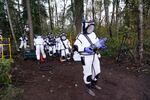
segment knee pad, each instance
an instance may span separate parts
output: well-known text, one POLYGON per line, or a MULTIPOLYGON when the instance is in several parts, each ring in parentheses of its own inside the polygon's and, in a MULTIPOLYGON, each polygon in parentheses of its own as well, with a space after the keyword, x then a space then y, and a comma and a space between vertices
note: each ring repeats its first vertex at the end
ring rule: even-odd
POLYGON ((85 58, 83 57, 81 57, 81 61, 82 65, 85 65, 85 58))
POLYGON ((63 59, 65 59, 65 56, 60 57, 63 59))
POLYGON ((51 52, 50 50, 50 54, 53 54, 52 50, 51 52))
POLYGON ((96 82, 98 81, 92 80, 91 84, 94 86, 98 83, 96 82))
POLYGON ((92 80, 92 75, 89 75, 86 80, 88 81, 86 82, 91 82, 92 80))
POLYGON ((67 54, 68 59, 70 56, 70 54, 67 54))
POLYGON ((90 83, 91 84, 85 84, 85 85, 87 88, 92 89, 93 87, 94 86, 90 83))
POLYGON ((100 74, 98 74, 95 76, 95 77, 97 80, 100 74))

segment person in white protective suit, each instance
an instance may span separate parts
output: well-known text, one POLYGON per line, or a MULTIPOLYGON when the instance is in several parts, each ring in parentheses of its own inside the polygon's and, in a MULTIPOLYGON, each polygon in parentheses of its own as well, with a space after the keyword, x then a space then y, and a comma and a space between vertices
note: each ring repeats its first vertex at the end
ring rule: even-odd
POLYGON ((46 55, 44 49, 44 39, 40 36, 36 36, 38 37, 34 39, 34 44, 36 48, 36 56, 37 60, 39 60, 44 61, 46 57, 46 55))
POLYGON ((24 34, 18 39, 20 40, 20 44, 19 49, 23 49, 22 48, 26 49, 27 47, 27 43, 28 39, 26 35, 24 34))
POLYGON ((30 29, 28 25, 25 25, 24 28, 24 33, 29 34, 30 30, 30 29))
POLYGON ((56 36, 56 40, 55 38, 56 42, 56 52, 57 56, 60 56, 60 44, 61 40, 59 36, 56 36))
POLYGON ((60 37, 60 51, 61 55, 60 60, 62 62, 68 60, 72 59, 71 58, 71 52, 72 46, 71 48, 70 42, 67 38, 65 33, 62 33, 60 37))
POLYGON ((52 56, 56 54, 56 45, 55 47, 56 43, 54 36, 50 33, 47 38, 45 42, 46 42, 48 49, 49 56, 52 56))
POLYGON ((98 78, 101 71, 100 68, 100 63, 99 58, 97 52, 96 54, 97 49, 99 49, 101 45, 99 44, 99 40, 95 33, 93 32, 94 30, 94 26, 95 26, 93 21, 89 21, 91 22, 83 22, 82 24, 83 28, 81 34, 80 32, 76 38, 73 48, 73 51, 78 51, 81 56, 81 60, 83 68, 83 72, 84 76, 83 78, 85 85, 86 86, 88 91, 91 95, 95 96, 95 93, 91 90, 94 89, 100 89, 102 88, 98 86, 97 83, 98 78))

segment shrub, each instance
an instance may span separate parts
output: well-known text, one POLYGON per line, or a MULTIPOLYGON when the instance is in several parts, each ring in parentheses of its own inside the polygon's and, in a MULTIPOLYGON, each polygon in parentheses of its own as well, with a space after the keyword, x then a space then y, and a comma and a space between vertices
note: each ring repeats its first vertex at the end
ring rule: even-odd
POLYGON ((11 83, 11 73, 10 75, 11 68, 11 64, 10 60, 6 59, 5 59, 1 61, 0 64, 0 84, 2 84, 7 85, 11 83))
POLYGON ((24 90, 19 88, 17 88, 11 85, 10 85, 4 89, 2 90, 4 91, 0 91, 0 100, 22 100, 24 90))

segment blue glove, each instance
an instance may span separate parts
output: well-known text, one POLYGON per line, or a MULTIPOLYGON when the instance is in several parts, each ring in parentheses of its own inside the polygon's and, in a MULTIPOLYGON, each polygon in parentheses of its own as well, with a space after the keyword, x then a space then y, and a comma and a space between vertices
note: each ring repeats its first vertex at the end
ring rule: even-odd
POLYGON ((92 49, 92 48, 89 47, 85 47, 84 50, 84 52, 90 53, 90 54, 94 53, 92 49))
POLYGON ((101 49, 104 50, 108 47, 106 46, 102 46, 101 49))
POLYGON ((102 38, 100 39, 99 40, 99 48, 104 49, 106 48, 106 45, 105 44, 107 40, 107 38, 102 38))

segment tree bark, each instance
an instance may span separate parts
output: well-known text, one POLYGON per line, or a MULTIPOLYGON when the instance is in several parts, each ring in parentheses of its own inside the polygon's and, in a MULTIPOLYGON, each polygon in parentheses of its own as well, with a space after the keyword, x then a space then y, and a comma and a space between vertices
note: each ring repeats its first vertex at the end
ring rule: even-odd
POLYGON ((62 1, 64 2, 63 9, 62 20, 62 24, 60 25, 62 25, 61 29, 64 30, 65 18, 66 5, 67 1, 65 0, 62 1))
POLYGON ((116 0, 113 0, 113 9, 111 17, 111 21, 109 27, 110 38, 111 37, 112 37, 113 32, 112 31, 112 25, 114 21, 114 14, 116 2, 116 0))
POLYGON ((81 26, 83 15, 84 10, 83 9, 83 0, 75 0, 75 20, 76 32, 79 33, 81 32, 81 26))
POLYGON ((74 0, 71 0, 72 12, 73 21, 72 22, 72 26, 73 30, 72 37, 74 37, 74 33, 76 33, 75 20, 75 11, 74 4, 74 0))
POLYGON ((56 18, 55 21, 56 19, 55 23, 58 28, 58 18, 57 5, 56 0, 55 1, 55 7, 56 15, 55 16, 56 18))
POLYGON ((39 24, 40 26, 39 33, 43 33, 42 30, 43 29, 42 26, 42 20, 40 8, 40 0, 36 1, 38 2, 38 12, 39 16, 38 14, 39 18, 39 24))
POLYGON ((18 7, 18 16, 19 20, 18 18, 19 22, 19 25, 20 23, 19 28, 22 34, 23 32, 23 23, 21 22, 23 22, 21 18, 21 14, 20 16, 21 13, 20 8, 20 0, 17 0, 18 5, 17 3, 18 7))
POLYGON ((49 9, 49 13, 50 23, 50 31, 54 30, 53 29, 53 22, 52 17, 51 6, 51 2, 52 1, 48 0, 49 9))
POLYGON ((30 30, 30 46, 32 51, 34 49, 34 45, 33 36, 34 36, 33 32, 32 19, 31 11, 30 4, 30 0, 26 0, 27 9, 28 19, 29 26, 30 30))
POLYGON ((109 9, 108 8, 109 4, 109 0, 104 0, 104 4, 105 14, 105 26, 107 30, 107 34, 109 34, 109 26, 108 28, 109 24, 109 9))
POLYGON ((88 18, 88 9, 87 4, 88 6, 88 0, 86 0, 86 2, 84 3, 86 3, 85 16, 85 20, 89 19, 88 18))
POLYGON ((99 24, 99 30, 101 26, 102 16, 102 1, 99 1, 99 22, 98 26, 99 24))
POLYGON ((92 13, 93 21, 95 21, 95 13, 94 4, 94 0, 92 0, 92 13))
POLYGON ((9 22, 12 34, 15 44, 17 52, 18 51, 19 51, 18 45, 16 39, 13 27, 11 18, 8 5, 8 1, 6 0, 5 0, 7 13, 8 15, 9 22))
POLYGON ((119 30, 118 26, 118 22, 119 16, 118 18, 119 10, 119 0, 116 0, 116 33, 117 41, 119 39, 118 34, 118 30, 119 30))
POLYGON ((139 19, 138 23, 139 21, 138 26, 138 49, 139 59, 139 63, 141 67, 143 65, 142 60, 143 62, 143 50, 144 52, 143 47, 143 4, 142 0, 139 0, 139 7, 138 5, 139 14, 138 19, 139 19))

